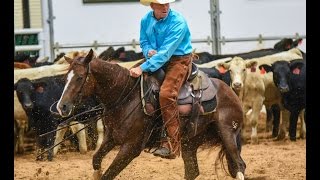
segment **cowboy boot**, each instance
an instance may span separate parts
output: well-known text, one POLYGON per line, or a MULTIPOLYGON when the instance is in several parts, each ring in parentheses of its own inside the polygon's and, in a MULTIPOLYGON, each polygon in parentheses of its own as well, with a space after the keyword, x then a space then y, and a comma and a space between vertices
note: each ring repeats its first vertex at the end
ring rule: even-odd
POLYGON ((170 143, 169 138, 166 138, 161 141, 161 145, 160 148, 159 148, 155 151, 153 153, 154 156, 158 156, 162 158, 171 159, 175 159, 176 157, 176 155, 172 152, 172 148, 170 147, 172 147, 170 143))
POLYGON ((167 137, 162 139, 161 142, 161 147, 156 150, 153 154, 156 156, 159 156, 163 158, 170 159, 174 159, 177 157, 175 156, 180 156, 180 151, 181 147, 180 144, 180 137, 179 124, 176 124, 178 125, 167 127, 168 135, 167 137))

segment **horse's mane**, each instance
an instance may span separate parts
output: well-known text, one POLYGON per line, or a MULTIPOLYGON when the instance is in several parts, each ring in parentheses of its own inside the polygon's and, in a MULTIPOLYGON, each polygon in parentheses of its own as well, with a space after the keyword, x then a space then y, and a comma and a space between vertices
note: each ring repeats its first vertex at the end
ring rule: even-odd
POLYGON ((104 61, 103 59, 99 58, 95 58, 89 63, 93 64, 94 63, 98 63, 98 67, 100 67, 106 69, 110 69, 114 70, 119 73, 123 71, 123 72, 128 71, 129 71, 128 69, 122 66, 117 63, 107 62, 109 61, 104 61))

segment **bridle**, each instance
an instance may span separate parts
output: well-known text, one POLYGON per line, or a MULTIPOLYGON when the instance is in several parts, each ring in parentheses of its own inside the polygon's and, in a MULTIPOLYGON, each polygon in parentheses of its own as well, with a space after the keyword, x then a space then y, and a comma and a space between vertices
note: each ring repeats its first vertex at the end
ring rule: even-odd
POLYGON ((82 64, 78 63, 74 64, 77 65, 78 65, 86 67, 86 70, 85 77, 80 87, 80 89, 79 94, 78 92, 76 99, 78 100, 74 103, 74 107, 75 107, 79 104, 81 103, 83 96, 83 88, 85 83, 86 83, 89 76, 90 70, 90 64, 89 62, 87 66, 86 66, 82 64))

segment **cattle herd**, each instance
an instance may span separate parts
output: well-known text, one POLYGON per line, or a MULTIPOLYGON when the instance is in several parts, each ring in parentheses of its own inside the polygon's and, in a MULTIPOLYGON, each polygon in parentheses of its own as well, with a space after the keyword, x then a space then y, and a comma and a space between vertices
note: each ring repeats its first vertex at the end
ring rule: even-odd
MULTIPOLYGON (((305 138, 306 134, 305 124, 306 80, 306 53, 297 48, 303 39, 294 40, 285 38, 270 48, 235 54, 213 55, 207 52, 194 53, 194 61, 201 71, 205 72, 209 77, 223 80, 238 96, 242 103, 246 126, 249 125, 251 129, 250 143, 259 143, 257 130, 259 115, 264 105, 267 113, 266 131, 272 130, 272 137, 278 140, 283 140, 287 135, 291 141, 297 140, 297 120, 301 120, 300 138, 305 138)), ((63 118, 57 113, 56 104, 62 94, 65 83, 65 75, 68 71, 68 64, 63 56, 71 58, 86 53, 84 50, 60 54, 52 63, 46 62, 36 62, 34 57, 19 55, 15 57, 14 82, 14 131, 15 135, 14 144, 15 154, 23 154, 26 148, 25 143, 25 135, 30 134, 35 141, 37 153, 37 160, 46 159, 51 160, 57 153, 64 138, 72 139, 74 133, 78 139, 73 139, 80 153, 99 148, 103 140, 104 134, 104 125, 100 117, 103 110, 97 97, 89 97, 85 99, 79 99, 80 104, 74 114, 63 118), (69 127, 72 134, 66 133, 69 127), (42 155, 48 151, 46 158, 42 155)), ((126 51, 123 47, 116 49, 110 47, 97 56, 103 60, 113 62, 125 67, 129 68, 143 59, 143 54, 132 51, 126 51)))

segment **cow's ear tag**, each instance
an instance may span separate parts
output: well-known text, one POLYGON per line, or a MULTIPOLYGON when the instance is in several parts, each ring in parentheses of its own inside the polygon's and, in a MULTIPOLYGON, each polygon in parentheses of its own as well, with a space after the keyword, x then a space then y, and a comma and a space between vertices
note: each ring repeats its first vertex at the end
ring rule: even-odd
POLYGON ((300 73, 300 69, 298 68, 296 68, 292 70, 292 73, 295 74, 299 75, 300 73))
POLYGON ((287 50, 291 49, 291 45, 289 43, 286 47, 287 50))
POLYGON ((262 67, 261 66, 260 73, 261 74, 265 74, 266 72, 264 68, 262 67))
POLYGON ((42 86, 38 86, 36 89, 36 92, 41 93, 45 92, 44 91, 44 88, 42 86))
POLYGON ((219 73, 224 74, 226 71, 226 69, 222 66, 220 66, 219 69, 219 73))
POLYGON ((121 52, 119 56, 119 58, 126 58, 126 53, 125 52, 121 52))

